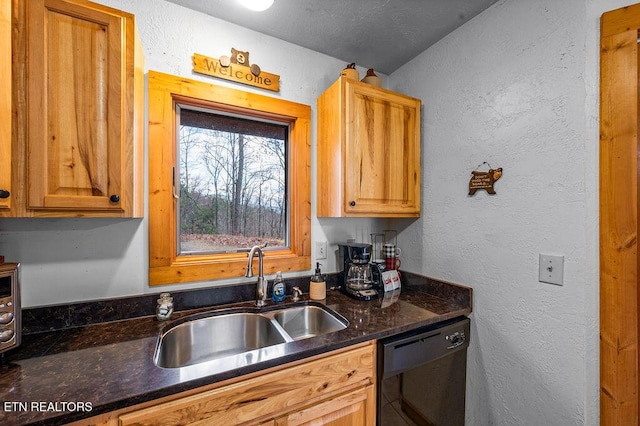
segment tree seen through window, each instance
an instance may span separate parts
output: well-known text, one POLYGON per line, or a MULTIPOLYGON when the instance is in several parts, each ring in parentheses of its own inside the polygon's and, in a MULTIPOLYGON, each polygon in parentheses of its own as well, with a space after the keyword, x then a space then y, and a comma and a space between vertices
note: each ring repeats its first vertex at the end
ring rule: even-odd
POLYGON ((182 108, 179 115, 178 139, 179 165, 179 254, 220 253, 229 253, 247 249, 256 244, 274 248, 287 247, 287 160, 288 125, 251 120, 212 112, 182 108))

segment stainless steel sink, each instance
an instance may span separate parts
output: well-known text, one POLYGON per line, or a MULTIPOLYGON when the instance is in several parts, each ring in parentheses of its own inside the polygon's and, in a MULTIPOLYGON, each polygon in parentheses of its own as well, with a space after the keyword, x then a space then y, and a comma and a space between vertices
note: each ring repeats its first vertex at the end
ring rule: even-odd
POLYGON ((253 309, 225 311, 214 311, 181 319, 162 332, 158 340, 153 360, 157 366, 165 368, 179 368, 216 360, 220 362, 217 370, 235 368, 283 355, 285 350, 277 346, 295 340, 304 339, 345 329, 348 325, 348 321, 322 304, 306 304, 261 311, 253 309))
POLYGON ((289 308, 275 313, 274 318, 284 329, 292 339, 297 340, 309 338, 341 330, 346 328, 345 322, 322 307, 306 305, 306 306, 289 308))
POLYGON ((270 319, 261 315, 252 313, 234 313, 197 319, 182 323, 172 328, 160 337, 160 343, 157 348, 155 358, 156 365, 167 368, 173 368, 187 366, 219 358, 227 357, 286 342, 287 340, 278 328, 270 319))

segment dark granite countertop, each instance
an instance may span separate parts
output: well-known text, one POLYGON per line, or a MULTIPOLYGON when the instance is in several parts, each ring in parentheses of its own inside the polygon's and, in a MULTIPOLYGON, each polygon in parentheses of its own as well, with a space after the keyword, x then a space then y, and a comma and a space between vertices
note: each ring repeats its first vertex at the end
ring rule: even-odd
MULTIPOLYGON (((471 313, 471 289, 407 273, 403 275, 403 288, 397 300, 355 301, 336 291, 328 291, 325 304, 349 320, 349 326, 344 330, 313 338, 283 344, 280 357, 221 373, 194 366, 183 369, 168 369, 157 367, 152 360, 159 331, 168 324, 149 316, 24 335, 21 347, 7 353, 0 369, 0 390, 2 397, 0 413, 0 424, 7 425, 42 424, 55 425, 70 422, 162 397, 359 343, 382 338, 471 313)), ((175 318, 201 311, 201 309, 176 313, 175 318)), ((243 302, 232 306, 252 306, 252 302, 243 302)), ((302 300, 309 300, 306 293, 302 300)), ((209 310, 222 308, 217 305, 209 310)))

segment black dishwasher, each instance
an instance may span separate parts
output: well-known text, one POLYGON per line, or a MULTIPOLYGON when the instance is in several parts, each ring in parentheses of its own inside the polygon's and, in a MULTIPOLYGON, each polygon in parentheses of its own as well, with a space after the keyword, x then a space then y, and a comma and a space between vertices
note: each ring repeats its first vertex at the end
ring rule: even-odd
POLYGON ((470 320, 464 316, 444 322, 414 330, 378 341, 377 362, 377 425, 395 425, 464 426, 465 412, 466 364, 466 354, 469 341, 470 320))

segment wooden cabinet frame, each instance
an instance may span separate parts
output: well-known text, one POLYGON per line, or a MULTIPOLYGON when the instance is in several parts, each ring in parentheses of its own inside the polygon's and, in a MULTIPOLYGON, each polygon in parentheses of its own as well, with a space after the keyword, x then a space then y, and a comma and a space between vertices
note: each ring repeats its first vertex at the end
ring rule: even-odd
POLYGON ((640 72, 638 37, 640 30, 640 3, 603 14, 601 22, 600 85, 600 202, 599 206, 600 218, 600 417, 602 425, 637 425, 639 420, 640 362, 638 342, 640 323, 638 308, 640 301, 640 292, 638 284, 638 271, 640 260, 638 249, 638 232, 640 228, 638 213, 639 140, 638 136, 640 72))
POLYGON ((241 253, 177 256, 177 203, 173 189, 174 182, 173 169, 176 163, 175 122, 177 103, 220 110, 288 123, 290 127, 289 142, 289 231, 290 249, 265 251, 264 262, 265 274, 311 269, 310 178, 310 110, 309 106, 157 72, 148 72, 149 125, 149 235, 150 267, 149 278, 150 286, 244 276, 248 259, 246 253, 241 253))
POLYGON ((5 211, 11 207, 11 154, 12 112, 11 108, 12 96, 12 74, 11 17, 11 2, 7 0, 0 2, 0 190, 9 192, 9 197, 4 194, 0 198, 0 212, 5 211))

